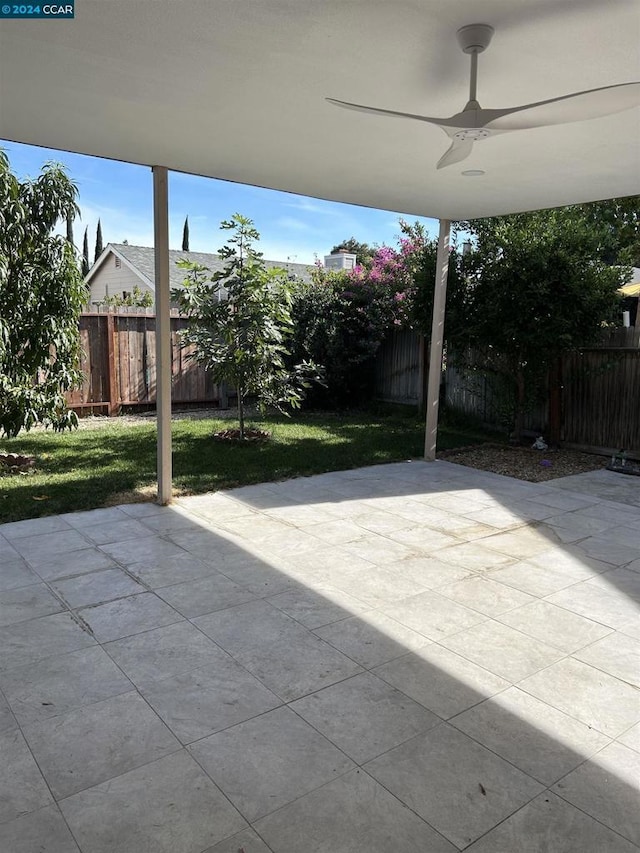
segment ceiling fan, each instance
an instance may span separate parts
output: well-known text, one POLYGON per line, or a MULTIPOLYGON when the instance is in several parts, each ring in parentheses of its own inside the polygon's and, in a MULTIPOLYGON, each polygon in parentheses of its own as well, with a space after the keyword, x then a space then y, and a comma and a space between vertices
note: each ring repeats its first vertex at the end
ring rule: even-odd
POLYGON ((474 142, 496 135, 512 131, 582 121, 623 111, 640 104, 640 82, 625 83, 588 90, 529 104, 503 109, 482 109, 476 99, 477 83, 478 55, 488 47, 494 33, 493 27, 485 24, 473 24, 460 28, 457 32, 457 39, 463 52, 469 54, 471 59, 469 100, 462 111, 448 118, 438 118, 372 107, 326 98, 328 102, 343 108, 386 116, 411 119, 439 126, 452 140, 451 145, 437 163, 437 170, 462 161, 471 154, 474 142))

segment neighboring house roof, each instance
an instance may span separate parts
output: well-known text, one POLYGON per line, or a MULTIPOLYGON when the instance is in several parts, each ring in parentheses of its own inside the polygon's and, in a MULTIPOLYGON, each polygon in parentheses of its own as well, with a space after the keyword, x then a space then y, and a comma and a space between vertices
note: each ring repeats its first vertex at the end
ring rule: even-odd
POLYGON ((632 271, 632 276, 630 282, 620 288, 618 292, 627 297, 636 297, 640 296, 640 268, 636 268, 634 267, 632 271))
MULTIPOLYGON (((155 256, 153 248, 123 244, 109 243, 91 268, 85 279, 89 284, 109 256, 113 255, 117 257, 137 275, 150 288, 155 289, 155 256)), ((177 266, 177 262, 182 259, 192 261, 207 267, 213 272, 221 271, 225 265, 218 255, 213 253, 187 252, 176 250, 169 250, 170 264, 170 285, 171 289, 181 287, 185 276, 185 271, 177 266)), ((266 260, 267 267, 279 267, 285 269, 288 273, 304 280, 310 280, 310 266, 303 264, 266 260)))

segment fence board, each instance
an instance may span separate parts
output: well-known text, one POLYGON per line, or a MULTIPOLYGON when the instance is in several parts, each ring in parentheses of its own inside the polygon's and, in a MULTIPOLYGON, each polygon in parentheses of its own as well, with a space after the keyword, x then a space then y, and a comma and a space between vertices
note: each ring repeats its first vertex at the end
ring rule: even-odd
MULTIPOLYGON (((640 326, 606 330, 597 344, 566 355, 562 358, 561 372, 563 383, 560 403, 562 412, 561 439, 565 445, 608 453, 613 448, 624 448, 633 456, 640 456, 640 326)), ((419 340, 409 332, 401 330, 393 333, 381 348, 376 364, 376 396, 382 400, 415 404, 419 399, 419 340)), ((448 358, 445 373, 447 405, 478 418, 487 426, 500 427, 500 396, 494 385, 479 369, 472 372, 455 367, 455 359, 448 358)), ((524 430, 548 434, 549 406, 546 402, 531 409, 525 416, 524 430)))
MULTIPOLYGON (((81 387, 66 395, 68 405, 75 410, 104 407, 105 412, 115 414, 124 406, 155 404, 156 393, 155 330, 155 314, 139 309, 92 312, 81 315, 79 324, 82 353, 83 382, 81 387), (110 380, 110 363, 112 367, 110 380)), ((206 403, 226 405, 226 389, 215 383, 203 368, 188 359, 188 349, 181 349, 179 331, 186 327, 186 320, 172 311, 171 322, 172 356, 172 403, 177 404, 206 403)))

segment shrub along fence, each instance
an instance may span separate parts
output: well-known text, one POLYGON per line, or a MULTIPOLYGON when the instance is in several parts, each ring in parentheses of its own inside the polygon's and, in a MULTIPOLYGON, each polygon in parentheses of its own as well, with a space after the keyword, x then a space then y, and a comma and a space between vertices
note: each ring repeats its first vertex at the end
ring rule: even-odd
MULTIPOLYGON (((144 406, 154 404, 156 399, 155 313, 144 308, 120 308, 82 314, 80 318, 80 335, 83 353, 82 365, 84 380, 81 387, 67 395, 68 406, 81 413, 116 415, 126 406, 144 406)), ((204 368, 187 359, 193 347, 181 348, 179 334, 188 322, 173 308, 171 319, 172 373, 172 400, 174 404, 207 404, 226 407, 228 402, 227 388, 213 383, 204 368)))
MULTIPOLYGON (((564 355, 557 366, 560 389, 559 401, 561 430, 560 437, 564 446, 595 452, 609 453, 622 448, 640 459, 640 326, 607 330, 598 344, 564 355)), ((376 395, 378 399, 400 403, 421 404, 424 398, 425 362, 428 358, 428 349, 418 335, 408 330, 394 330, 381 349, 377 363, 376 395)), ((500 428, 500 394, 495 384, 478 370, 467 371, 453 367, 451 358, 443 374, 447 406, 477 418, 487 426, 500 428)), ((549 425, 549 405, 548 400, 527 412, 524 429, 546 433, 549 425)))

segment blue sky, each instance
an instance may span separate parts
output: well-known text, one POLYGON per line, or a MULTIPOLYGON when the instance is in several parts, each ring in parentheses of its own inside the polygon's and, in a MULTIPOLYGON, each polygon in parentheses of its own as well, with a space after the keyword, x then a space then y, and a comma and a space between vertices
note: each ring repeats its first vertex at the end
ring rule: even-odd
MULTIPOLYGON (((395 245, 399 233, 398 220, 401 213, 375 210, 221 181, 171 172, 169 185, 170 199, 170 248, 180 249, 185 216, 189 215, 190 247, 193 251, 216 252, 224 242, 224 233, 219 230, 220 222, 236 212, 252 218, 261 236, 260 249, 266 259, 310 264, 329 253, 334 245, 353 236, 362 243, 395 245)), ((19 178, 36 177, 44 163, 52 160, 66 165, 70 176, 78 186, 82 219, 74 224, 75 243, 81 247, 85 226, 89 227, 89 248, 92 261, 97 221, 101 220, 104 243, 128 241, 132 245, 153 246, 152 198, 152 179, 150 169, 108 160, 0 141, 9 158, 12 170, 19 178)), ((437 221, 422 218, 431 236, 437 236, 437 221)), ((405 217, 414 222, 416 217, 405 217)))

